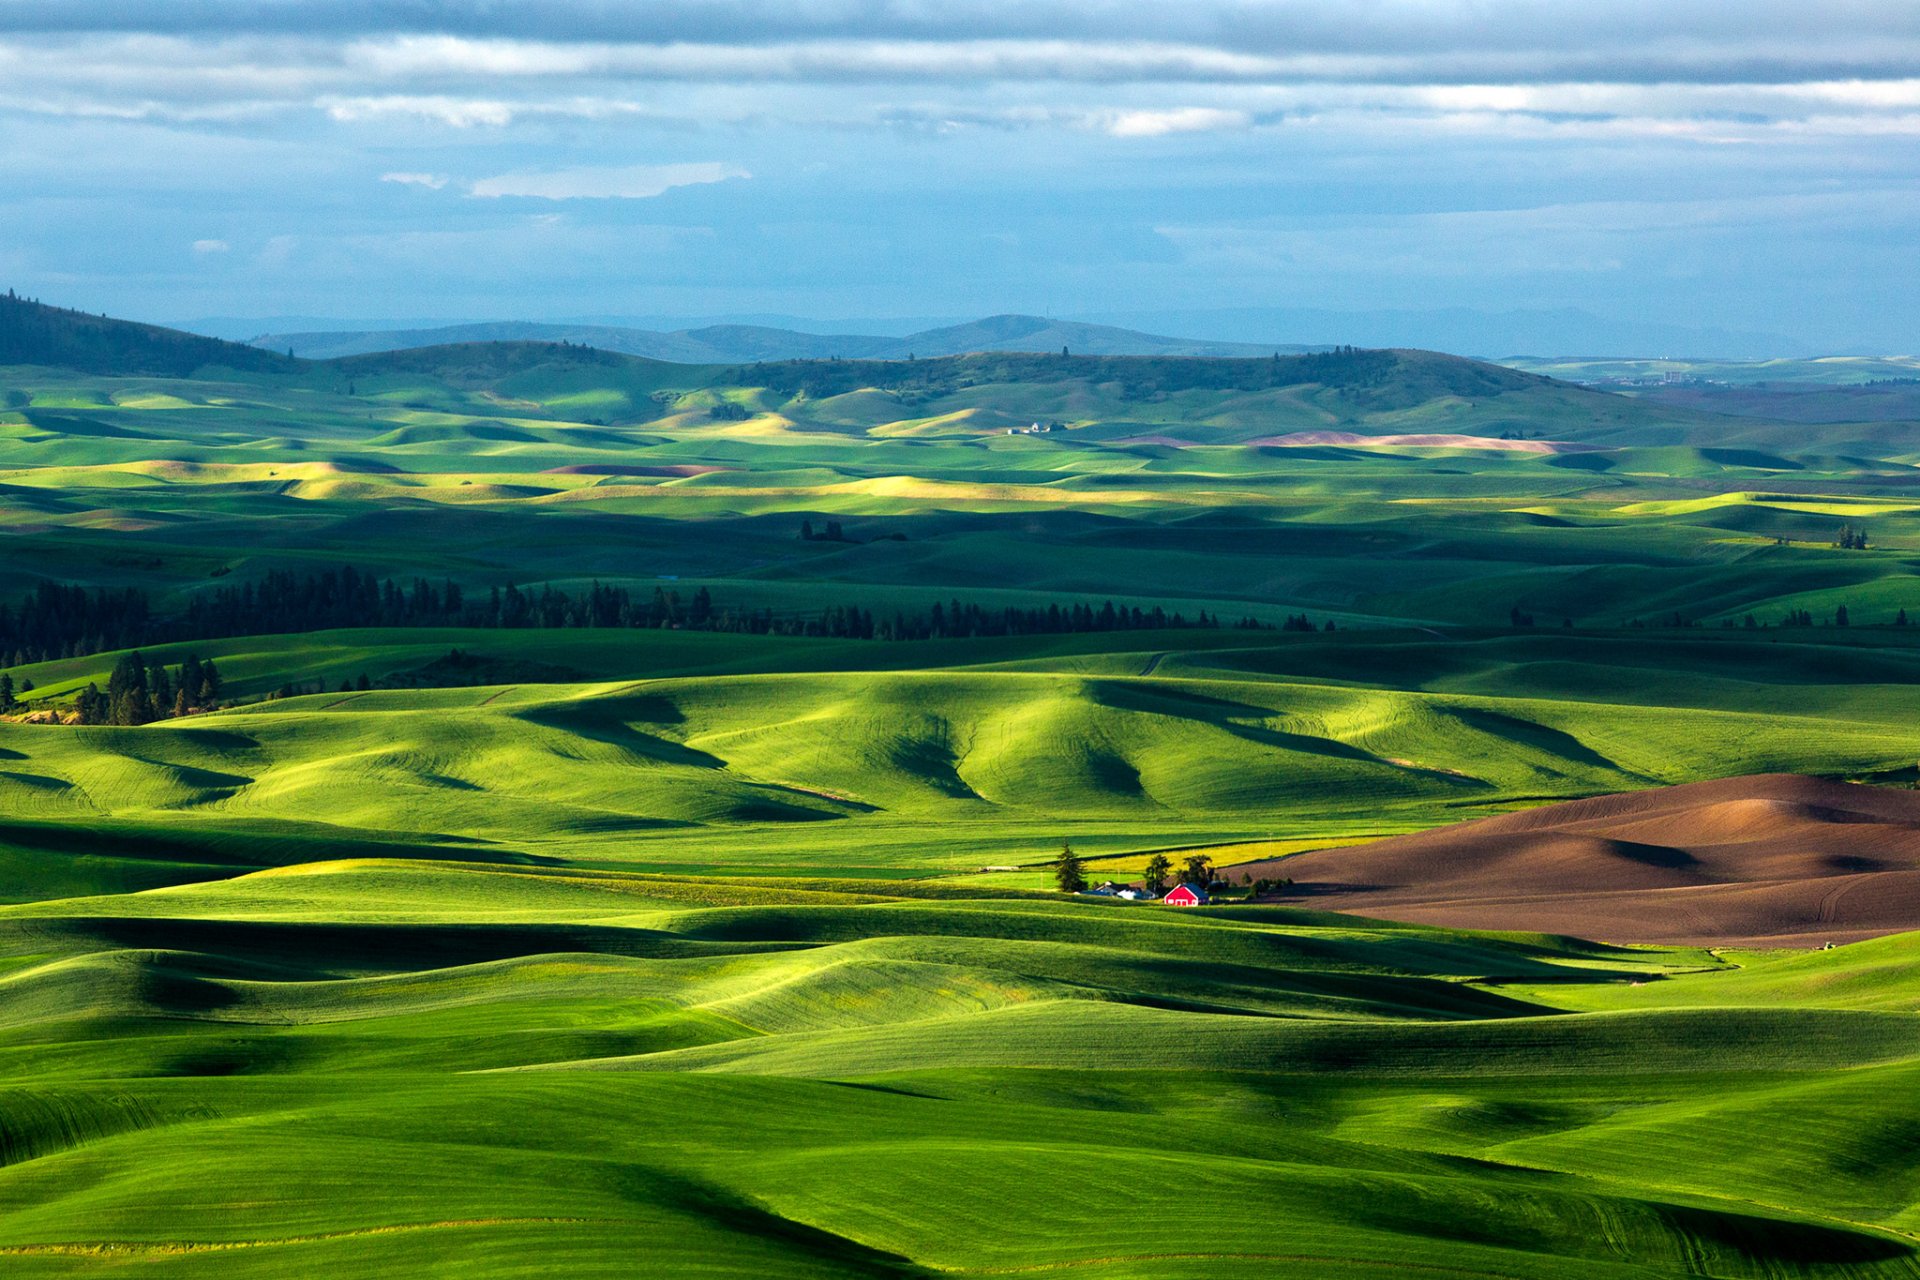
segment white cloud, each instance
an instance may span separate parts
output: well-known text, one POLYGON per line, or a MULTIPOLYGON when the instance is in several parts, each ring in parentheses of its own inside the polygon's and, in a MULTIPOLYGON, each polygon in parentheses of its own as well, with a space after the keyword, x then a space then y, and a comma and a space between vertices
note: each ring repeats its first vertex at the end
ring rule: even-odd
POLYGON ((439 190, 445 187, 450 179, 444 175, 420 172, 389 172, 381 176, 381 182, 422 187, 433 190, 439 190))
POLYGON ((678 187, 715 183, 730 179, 751 177, 744 169, 718 162, 612 167, 580 167, 539 172, 523 171, 499 175, 475 182, 470 189, 472 196, 485 198, 522 197, 552 200, 585 199, 643 199, 656 197, 678 187))
POLYGON ((1114 113, 1104 122, 1105 131, 1115 137, 1128 138, 1158 137, 1176 134, 1248 128, 1253 120, 1246 111, 1203 107, 1182 107, 1162 110, 1133 110, 1114 113))
POLYGON ((320 104, 330 117, 342 123, 355 123, 395 116, 412 116, 459 128, 482 126, 502 127, 512 123, 516 113, 514 104, 498 100, 466 99, 447 96, 387 95, 323 99, 320 104))
POLYGON ((192 246, 193 252, 200 255, 209 255, 227 253, 231 247, 227 241, 219 239, 201 239, 194 242, 192 246))

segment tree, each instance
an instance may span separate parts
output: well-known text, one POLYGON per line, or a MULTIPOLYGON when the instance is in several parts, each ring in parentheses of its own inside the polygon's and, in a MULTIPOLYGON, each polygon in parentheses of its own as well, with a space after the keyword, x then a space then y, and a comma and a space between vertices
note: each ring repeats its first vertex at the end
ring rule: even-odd
POLYGON ((91 682, 75 697, 74 706, 79 724, 85 725, 96 725, 106 723, 108 718, 109 702, 107 696, 100 691, 96 684, 91 682))
POLYGON ((189 653, 184 658, 181 665, 178 685, 180 698, 189 706, 199 705, 204 695, 204 680, 199 661, 195 654, 189 653))
POLYGON ((1897 627, 1905 627, 1909 625, 1908 616, 1905 609, 1901 608, 1898 612, 1894 624, 1897 627))
POLYGON ((1164 893, 1172 870, 1172 862, 1162 853, 1156 853, 1147 863, 1144 870, 1144 881, 1147 888, 1156 894, 1164 893))
POLYGON ((140 651, 134 650, 122 656, 110 675, 106 698, 106 720, 116 725, 133 726, 148 723, 156 717, 149 686, 149 670, 140 651))
POLYGON ((1063 842, 1061 852, 1054 865, 1056 883, 1061 893, 1078 893, 1088 888, 1083 861, 1068 842, 1063 842))
POLYGON ((1837 627, 1848 627, 1850 622, 1849 615, 1846 605, 1842 604, 1836 608, 1833 625, 1837 627))
POLYGON ((13 680, 10 673, 0 672, 0 714, 9 713, 17 709, 18 704, 13 680))
POLYGON ((1181 881, 1203 887, 1211 882, 1213 875, 1213 864, 1210 856, 1202 852, 1186 855, 1181 874, 1181 881))

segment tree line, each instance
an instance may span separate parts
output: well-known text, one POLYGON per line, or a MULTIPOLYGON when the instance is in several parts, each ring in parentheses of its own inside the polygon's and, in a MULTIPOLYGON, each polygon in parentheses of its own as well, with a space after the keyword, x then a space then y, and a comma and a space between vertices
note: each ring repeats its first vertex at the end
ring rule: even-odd
POLYGON ((92 681, 74 698, 74 710, 81 725, 139 725, 174 716, 180 716, 217 707, 223 683, 213 660, 203 661, 190 652, 172 671, 159 662, 148 663, 139 651, 124 654, 114 667, 104 693, 92 681))
MULTIPOLYGON (((526 589, 511 585, 471 593, 450 579, 396 581, 347 566, 317 571, 274 570, 257 582, 217 586, 197 594, 178 612, 162 613, 145 591, 43 583, 16 605, 0 604, 0 667, 164 644, 347 628, 465 627, 482 629, 663 628, 771 635, 897 640, 1220 627, 1221 619, 1202 609, 1192 616, 1162 608, 1070 602, 1028 607, 994 607, 954 600, 922 609, 876 610, 854 603, 827 606, 811 614, 776 615, 772 609, 720 606, 705 586, 684 597, 677 588, 657 587, 648 595, 605 583, 572 592, 550 585, 526 589)), ((1235 626, 1266 627, 1248 617, 1235 626)), ((1311 629, 1303 617, 1288 629, 1311 629)))

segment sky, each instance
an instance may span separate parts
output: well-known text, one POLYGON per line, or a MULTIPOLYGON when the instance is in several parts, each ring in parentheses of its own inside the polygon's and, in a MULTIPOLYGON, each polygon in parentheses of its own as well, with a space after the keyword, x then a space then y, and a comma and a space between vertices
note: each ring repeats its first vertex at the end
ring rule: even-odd
MULTIPOLYGON (((1208 315, 1301 312, 1578 309, 1619 322, 1769 334, 1820 350, 1920 351, 1920 5, 1910 0, 1583 0, 893 0, 0 0, 0 284, 48 301, 151 320, 220 316, 446 319, 760 315, 957 318, 1012 311, 1206 325, 1208 315)), ((1339 341, 1339 334, 1272 332, 1272 341, 1339 341)))

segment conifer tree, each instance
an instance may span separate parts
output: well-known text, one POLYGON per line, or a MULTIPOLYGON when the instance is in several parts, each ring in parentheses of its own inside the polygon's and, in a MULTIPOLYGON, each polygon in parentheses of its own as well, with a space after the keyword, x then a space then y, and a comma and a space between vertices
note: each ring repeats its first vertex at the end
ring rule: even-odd
POLYGON ((95 725, 107 723, 109 703, 107 696, 100 691, 96 684, 89 682, 85 688, 75 697, 74 706, 78 721, 81 725, 95 725))
POLYGON ((1063 842, 1061 852, 1054 866, 1056 882, 1060 892, 1069 894, 1083 891, 1087 886, 1083 860, 1072 848, 1070 842, 1063 842))
POLYGON ((1172 862, 1162 853, 1156 853, 1148 861, 1144 870, 1144 882, 1147 888, 1156 894, 1164 894, 1172 869, 1172 862))

